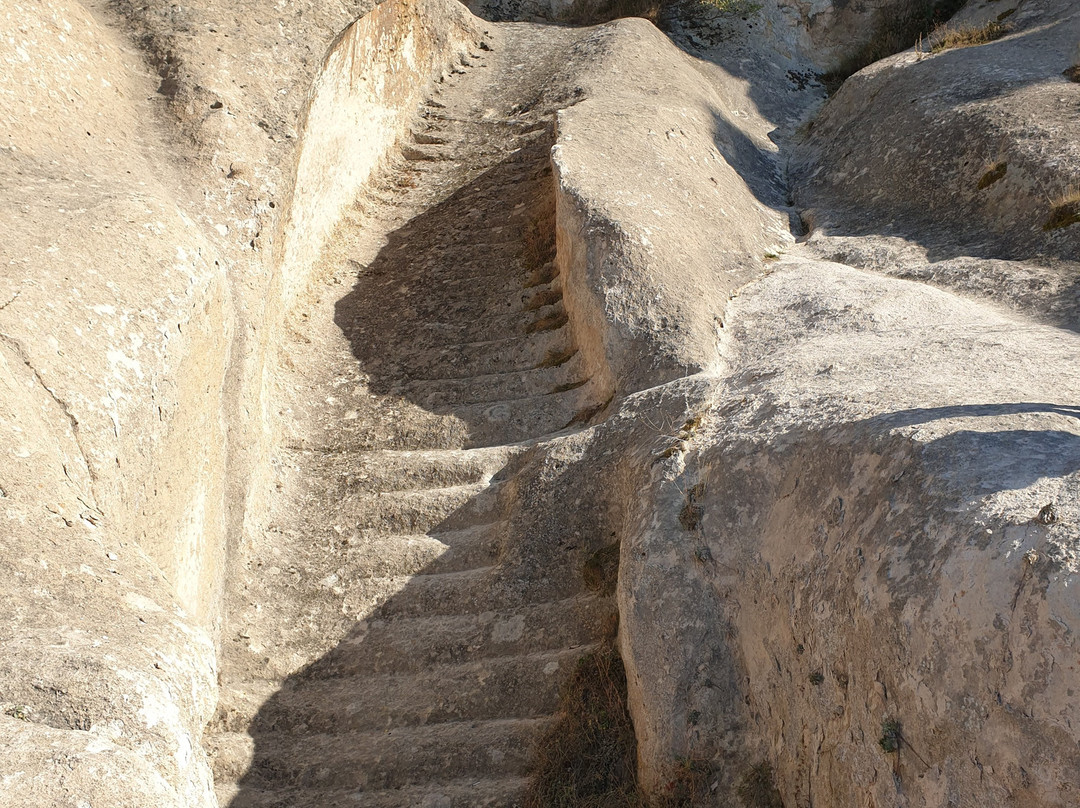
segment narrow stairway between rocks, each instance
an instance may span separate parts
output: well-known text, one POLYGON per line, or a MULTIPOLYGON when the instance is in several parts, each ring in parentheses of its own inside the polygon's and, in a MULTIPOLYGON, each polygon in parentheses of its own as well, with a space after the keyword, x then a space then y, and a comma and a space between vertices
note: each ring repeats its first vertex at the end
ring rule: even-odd
POLYGON ((313 808, 395 806, 509 806, 522 804, 537 738, 555 720, 560 682, 614 625, 614 599, 586 586, 562 536, 533 534, 514 539, 515 473, 532 441, 597 417, 607 396, 585 375, 554 260, 554 191, 549 157, 557 99, 545 99, 544 86, 581 32, 522 24, 494 27, 483 47, 442 82, 418 112, 401 151, 346 218, 325 258, 325 272, 295 313, 276 371, 275 411, 285 433, 276 462, 270 526, 243 547, 230 584, 219 711, 207 735, 221 806, 313 808))

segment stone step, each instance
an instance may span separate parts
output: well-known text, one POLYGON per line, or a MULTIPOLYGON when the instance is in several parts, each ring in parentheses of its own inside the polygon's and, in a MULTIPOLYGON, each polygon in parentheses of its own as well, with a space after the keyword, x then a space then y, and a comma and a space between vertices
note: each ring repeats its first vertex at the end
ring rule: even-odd
POLYGON ((311 463, 311 450, 299 452, 309 457, 306 469, 316 469, 328 490, 337 492, 339 496, 351 492, 381 493, 445 488, 486 483, 507 464, 512 456, 521 451, 518 447, 496 446, 473 450, 417 450, 409 451, 379 450, 360 453, 341 453, 323 454, 311 463))
POLYGON ((325 734, 269 734, 223 733, 210 737, 206 743, 216 781, 243 781, 246 786, 258 789, 287 788, 351 789, 362 792, 400 788, 450 776, 525 775, 531 762, 531 753, 538 737, 551 725, 552 718, 449 722, 431 726, 407 727, 384 731, 325 734))
MULTIPOLYGON (((332 570, 342 565, 329 564, 327 569, 304 568, 295 573, 264 576, 255 570, 245 596, 252 603, 274 604, 271 611, 248 608, 235 614, 236 627, 230 634, 230 666, 236 677, 225 681, 280 680, 308 667, 317 670, 317 661, 359 634, 370 621, 493 614, 512 615, 531 606, 587 594, 576 571, 559 564, 547 565, 534 576, 524 577, 520 571, 509 571, 498 566, 435 574, 384 576, 352 579, 332 570), (262 624, 270 618, 273 630, 267 631, 262 624)), ((223 709, 234 707, 222 700, 223 709)))
MULTIPOLYGON (((427 267, 419 267, 407 285, 393 278, 385 283, 391 289, 382 289, 383 284, 371 282, 364 295, 387 297, 395 308, 408 309, 415 319, 437 324, 440 333, 484 320, 490 330, 507 336, 520 335, 537 316, 532 313, 549 305, 562 305, 559 288, 525 288, 528 279, 522 272, 508 272, 505 265, 517 260, 518 249, 515 245, 493 241, 488 244, 474 245, 486 255, 502 252, 501 266, 490 267, 486 258, 482 265, 467 268, 463 274, 438 279, 426 276, 447 274, 438 264, 457 261, 456 248, 451 245, 440 249, 427 267)), ((351 317, 346 323, 354 343, 365 351, 364 340, 376 344, 388 344, 396 330, 405 330, 406 324, 375 318, 360 320, 351 317)), ((411 335, 414 325, 410 322, 408 326, 411 335)))
POLYGON ((455 530, 443 530, 429 534, 374 536, 361 535, 350 539, 346 551, 345 564, 334 572, 343 586, 349 580, 389 574, 404 575, 442 574, 489 568, 498 562, 502 547, 502 529, 499 522, 455 530))
MULTIPOLYGON (((235 684, 221 689, 227 706, 221 710, 221 730, 232 732, 246 731, 255 736, 271 733, 334 733, 363 732, 458 721, 477 721, 510 718, 536 718, 553 714, 557 710, 559 684, 580 658, 595 648, 591 644, 579 648, 484 659, 460 665, 440 665, 413 673, 351 676, 328 679, 305 679, 306 671, 296 674, 260 706, 252 718, 242 706, 258 702, 246 696, 248 684, 235 684), (240 692, 225 696, 225 690, 240 692)), ((262 689, 266 683, 254 683, 262 689)))
POLYGON ((350 582, 342 598, 342 612, 359 620, 440 615, 456 615, 514 611, 526 605, 565 599, 580 594, 582 585, 578 576, 572 571, 556 566, 527 573, 495 567, 428 575, 375 577, 350 582))
POLYGON ((454 343, 410 356, 402 367, 416 377, 433 378, 437 376, 455 378, 527 371, 554 362, 575 350, 570 329, 564 328, 554 331, 497 339, 454 343))
POLYGON ((567 316, 561 301, 529 312, 519 309, 496 313, 489 312, 481 318, 469 318, 465 317, 433 319, 418 324, 411 332, 418 351, 430 347, 443 347, 450 343, 488 341, 510 337, 522 337, 532 334, 556 330, 567 324, 567 316))
POLYGON ((492 778, 488 777, 469 777, 455 780, 370 792, 357 792, 350 790, 291 789, 273 790, 252 789, 229 784, 216 789, 221 808, 521 808, 530 781, 521 777, 492 778))
POLYGON ((441 132, 436 134, 432 131, 423 132, 414 130, 410 135, 413 142, 403 144, 399 153, 401 158, 408 163, 449 161, 462 162, 462 151, 468 147, 469 152, 467 161, 470 166, 503 156, 506 151, 489 146, 482 148, 470 147, 460 139, 447 132, 441 132))
POLYGON ((583 595, 552 602, 526 605, 515 611, 496 611, 465 615, 444 615, 364 621, 336 646, 306 670, 305 675, 311 679, 417 671, 440 665, 461 664, 512 654, 531 654, 583 646, 608 633, 617 618, 617 606, 612 598, 583 595))
POLYGON ((522 442, 558 432, 571 426, 580 420, 583 414, 595 408, 595 403, 600 397, 596 391, 597 384, 589 379, 580 384, 540 396, 493 403, 473 404, 447 410, 468 426, 467 447, 480 447, 512 442, 522 442))
MULTIPOLYGON (((541 395, 497 401, 423 408, 402 396, 399 386, 394 388, 395 395, 386 399, 387 413, 385 419, 379 411, 366 413, 366 420, 342 421, 322 435, 315 435, 297 449, 328 452, 328 445, 338 452, 438 450, 467 450, 528 443, 582 422, 582 413, 596 412, 598 402, 606 401, 611 395, 590 379, 580 379, 541 395), (390 420, 403 408, 408 408, 409 419, 390 420)), ((553 350, 548 361, 557 361, 565 355, 565 349, 553 350)), ((342 395, 342 409, 352 405, 351 397, 342 395)), ((425 372, 446 372, 443 368, 429 368, 425 372)), ((413 532, 402 528, 389 528, 399 532, 413 532)))
POLYGON ((337 523, 350 526, 360 531, 375 531, 380 534, 422 534, 437 528, 443 532, 494 522, 497 515, 499 484, 476 483, 442 488, 393 491, 374 493, 362 491, 347 493, 336 502, 326 518, 337 523))
POLYGON ((576 353, 564 361, 555 362, 562 357, 555 356, 551 362, 552 367, 542 367, 508 373, 480 375, 462 379, 414 379, 406 384, 405 388, 411 400, 417 401, 427 408, 438 410, 463 405, 478 404, 537 397, 565 390, 586 377, 582 359, 580 353, 576 353))

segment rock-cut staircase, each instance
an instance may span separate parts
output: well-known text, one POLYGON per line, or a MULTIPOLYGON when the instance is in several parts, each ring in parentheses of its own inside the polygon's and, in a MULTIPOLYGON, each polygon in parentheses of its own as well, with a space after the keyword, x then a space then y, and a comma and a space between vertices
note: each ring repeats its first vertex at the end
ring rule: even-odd
POLYGON ((605 397, 584 372, 554 261, 554 198, 549 155, 553 125, 541 99, 545 80, 575 36, 573 31, 518 25, 499 28, 478 52, 446 78, 419 111, 400 154, 348 216, 326 257, 326 277, 296 313, 278 364, 276 402, 285 436, 276 464, 269 526, 244 547, 230 587, 220 707, 206 738, 222 806, 343 807, 520 805, 529 774, 533 744, 554 719, 561 680, 612 624, 615 608, 610 598, 589 590, 554 536, 512 532, 519 467, 533 440, 594 416, 605 397))

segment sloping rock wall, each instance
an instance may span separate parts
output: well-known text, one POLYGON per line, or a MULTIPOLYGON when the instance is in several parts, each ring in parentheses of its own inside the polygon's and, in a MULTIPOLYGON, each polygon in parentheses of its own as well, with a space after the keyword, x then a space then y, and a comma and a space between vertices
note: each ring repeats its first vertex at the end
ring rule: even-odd
MULTIPOLYGON (((727 806, 752 797, 797 805, 1071 804, 1076 787, 1076 738, 1068 693, 1076 689, 1074 634, 1076 454, 1075 297, 1074 226, 1044 231, 1050 204, 1023 189, 1071 164, 1074 138, 1048 135, 1076 129, 1066 100, 1075 94, 1062 72, 1074 58, 1075 10, 1046 1, 1009 14, 1015 29, 998 43, 923 57, 904 54, 860 74, 830 102, 796 155, 797 199, 814 201, 807 222, 817 226, 807 244, 789 248, 766 276, 743 286, 726 311, 717 372, 698 377, 703 389, 683 424, 657 416, 656 451, 640 458, 647 479, 624 504, 620 580, 621 640, 628 671, 643 783, 655 793, 671 793, 692 761, 727 806), (1002 189, 1002 208, 980 201, 980 139, 994 136, 1018 163, 1016 195, 1002 189), (1049 111, 1034 98, 1065 99, 1049 111)), ((985 22, 990 9, 972 3, 968 19, 985 22)))
POLYGON ((333 188, 353 192, 399 133, 393 117, 411 112, 428 79, 450 66, 464 15, 456 4, 387 3, 381 14, 346 31, 331 51, 313 95, 301 149, 249 121, 243 92, 215 94, 207 62, 161 48, 168 23, 143 6, 147 47, 161 59, 158 77, 149 76, 142 55, 114 31, 111 13, 75 3, 41 2, 0 7, 10 35, 0 43, 0 118, 3 122, 0 197, 6 236, 0 248, 0 430, 0 509, 6 616, 2 631, 3 804, 21 806, 107 800, 111 805, 208 806, 215 804, 200 737, 216 701, 215 634, 231 544, 241 539, 249 481, 258 474, 269 432, 262 406, 262 369, 288 299, 301 291, 305 268, 345 201, 333 188), (361 150, 340 138, 342 121, 372 125, 361 150), (295 183, 281 177, 281 166, 300 162, 295 183))
POLYGON ((313 87, 304 118, 295 182, 285 227, 281 298, 287 309, 304 287, 326 241, 345 207, 350 204, 397 141, 431 81, 460 58, 481 34, 462 6, 445 2, 411 2, 389 0, 348 27, 336 40, 313 87))
POLYGON ((623 394, 719 365, 717 342, 727 299, 744 283, 762 273, 769 257, 791 241, 778 156, 760 119, 731 113, 754 104, 736 79, 721 71, 704 75, 649 22, 630 18, 604 27, 577 47, 570 104, 558 117, 558 139, 552 155, 558 182, 558 261, 566 279, 566 300, 578 323, 592 334, 593 365, 606 368, 611 389, 623 394), (693 230, 682 226, 687 219, 696 222, 693 230))
POLYGON ((1080 28, 1080 13, 1072 3, 1043 2, 1022 4, 974 3, 955 25, 982 26, 1002 15, 1009 30, 1005 37, 981 46, 920 53, 907 52, 878 63, 851 78, 816 118, 793 167, 798 205, 809 210, 807 222, 834 236, 895 236, 920 244, 937 257, 969 256, 1014 259, 1074 259, 1080 252, 1077 228, 1052 227, 1054 203, 1071 191, 1080 166, 1075 84, 1062 75, 1075 61, 1080 28))

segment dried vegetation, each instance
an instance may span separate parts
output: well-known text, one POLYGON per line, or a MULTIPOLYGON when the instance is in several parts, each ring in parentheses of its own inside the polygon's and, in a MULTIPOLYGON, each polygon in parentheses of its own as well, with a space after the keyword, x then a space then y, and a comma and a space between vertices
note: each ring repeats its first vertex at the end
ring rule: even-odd
POLYGON ((973 26, 969 25, 954 27, 948 25, 942 26, 935 30, 931 36, 932 52, 936 53, 952 49, 971 47, 988 43, 999 39, 1009 31, 1009 27, 996 19, 982 26, 973 26))
POLYGON ((870 64, 914 46, 925 39, 963 6, 965 0, 914 0, 906 12, 896 12, 882 17, 874 34, 867 43, 848 57, 834 70, 821 77, 830 94, 835 93, 847 78, 870 64))
POLYGON ((524 802, 525 808, 633 808, 644 805, 636 784, 636 741, 626 701, 626 680, 624 667, 612 641, 599 650, 581 658, 561 692, 562 711, 559 719, 539 742, 538 763, 533 782, 524 802))

